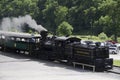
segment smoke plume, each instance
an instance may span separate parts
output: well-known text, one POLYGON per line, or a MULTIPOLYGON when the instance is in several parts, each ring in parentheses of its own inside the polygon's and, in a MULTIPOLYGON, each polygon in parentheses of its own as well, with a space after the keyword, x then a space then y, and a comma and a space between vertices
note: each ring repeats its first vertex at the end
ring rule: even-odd
POLYGON ((8 18, 3 18, 0 25, 1 28, 0 29, 4 31, 15 31, 22 32, 23 31, 23 27, 25 23, 26 24, 29 25, 27 26, 39 32, 43 30, 47 31, 45 28, 40 25, 38 25, 34 19, 31 19, 33 18, 29 15, 25 15, 27 16, 22 16, 9 18, 7 17, 8 18))

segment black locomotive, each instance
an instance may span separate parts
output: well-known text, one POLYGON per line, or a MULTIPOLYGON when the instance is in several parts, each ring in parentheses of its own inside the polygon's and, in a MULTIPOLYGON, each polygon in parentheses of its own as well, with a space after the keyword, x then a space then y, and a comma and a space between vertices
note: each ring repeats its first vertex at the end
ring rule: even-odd
POLYGON ((95 71, 104 71, 110 69, 112 69, 113 65, 113 59, 109 58, 109 54, 108 47, 106 46, 100 46, 100 43, 93 43, 89 42, 89 41, 84 44, 81 42, 81 39, 74 37, 62 37, 52 36, 48 36, 48 32, 46 31, 41 31, 41 34, 39 35, 34 35, 22 33, 8 32, 0 31, 0 49, 3 51, 14 51, 14 52, 27 54, 31 56, 35 56, 40 58, 41 59, 45 59, 54 61, 55 60, 62 61, 66 61, 68 65, 69 64, 78 63, 88 66, 93 66, 95 67, 95 71))

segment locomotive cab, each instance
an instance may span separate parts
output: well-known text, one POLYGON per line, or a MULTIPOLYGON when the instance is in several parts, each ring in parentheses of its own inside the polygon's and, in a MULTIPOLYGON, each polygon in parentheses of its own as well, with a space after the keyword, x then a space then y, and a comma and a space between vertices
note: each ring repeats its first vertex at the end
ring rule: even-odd
POLYGON ((73 48, 72 49, 73 45, 74 45, 78 43, 79 45, 81 40, 81 39, 74 37, 59 37, 55 39, 55 50, 57 58, 61 59, 62 60, 67 60, 68 62, 73 59, 70 58, 72 58, 72 54, 73 48))

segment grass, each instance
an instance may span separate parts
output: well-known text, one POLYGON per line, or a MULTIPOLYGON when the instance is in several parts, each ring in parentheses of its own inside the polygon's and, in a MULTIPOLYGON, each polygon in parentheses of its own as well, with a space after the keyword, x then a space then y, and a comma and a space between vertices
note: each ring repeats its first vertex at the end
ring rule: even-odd
MULTIPOLYGON (((110 40, 112 40, 109 36, 108 39, 101 39, 97 36, 91 35, 93 36, 89 35, 71 35, 77 37, 83 40, 90 40, 102 42, 110 40)), ((117 39, 120 44, 120 37, 117 38, 119 39, 117 39)))
POLYGON ((107 41, 105 40, 101 40, 99 37, 95 36, 91 35, 93 36, 89 35, 71 35, 77 37, 83 40, 89 40, 102 42, 107 41))
POLYGON ((120 66, 120 60, 114 60, 113 65, 118 66, 120 66))

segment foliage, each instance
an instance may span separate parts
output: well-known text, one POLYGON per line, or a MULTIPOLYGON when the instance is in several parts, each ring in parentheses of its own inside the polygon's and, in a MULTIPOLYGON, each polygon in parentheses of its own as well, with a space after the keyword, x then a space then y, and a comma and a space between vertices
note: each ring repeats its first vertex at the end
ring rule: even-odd
POLYGON ((45 8, 42 10, 43 16, 45 22, 45 26, 46 26, 48 30, 55 32, 56 27, 55 18, 55 14, 54 14, 57 7, 59 6, 57 1, 55 0, 46 0, 45 4, 45 8))
POLYGON ((38 9, 37 4, 38 0, 0 0, 0 13, 3 13, 1 14, 0 14, 0 18, 4 17, 17 16, 29 14, 33 16, 34 16, 34 13, 35 15, 38 11, 38 9))
POLYGON ((107 40, 108 39, 107 35, 103 32, 99 34, 98 37, 102 40, 107 40))
POLYGON ((62 22, 66 20, 66 17, 68 13, 68 8, 64 6, 60 6, 56 9, 55 13, 54 13, 56 17, 55 20, 57 26, 62 22))
POLYGON ((71 35, 73 30, 73 28, 69 23, 64 21, 65 22, 63 22, 59 25, 57 30, 57 34, 61 36, 64 35, 62 36, 67 35, 71 35))
MULTIPOLYGON (((105 27, 103 27, 103 31, 107 33, 109 35, 115 34, 113 35, 115 35, 114 40, 118 41, 117 40, 117 36, 120 34, 118 33, 120 30, 119 24, 120 25, 119 23, 120 17, 119 18, 120 10, 119 12, 120 8, 120 4, 119 6, 120 2, 119 0, 101 0, 101 4, 100 2, 98 9, 102 12, 103 12, 103 13, 100 18, 104 18, 101 20, 103 20, 102 25, 100 23, 100 25, 105 27), (102 17, 103 14, 104 17, 102 17)), ((101 22, 97 21, 100 22, 98 24, 101 22)))
POLYGON ((75 34, 87 34, 91 33, 93 35, 97 35, 101 33, 102 32, 106 33, 108 36, 115 35, 113 39, 117 40, 117 37, 120 36, 120 0, 0 0, 0 20, 5 17, 18 16, 22 16, 28 14, 30 14, 35 20, 36 18, 37 23, 42 25, 50 31, 55 32, 56 32, 56 30, 61 23, 65 21, 71 24, 74 29, 73 32, 75 34))
POLYGON ((112 35, 110 36, 111 40, 114 40, 114 35, 112 35))

